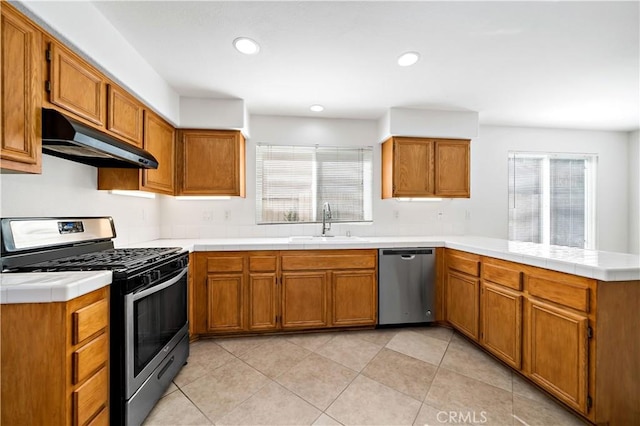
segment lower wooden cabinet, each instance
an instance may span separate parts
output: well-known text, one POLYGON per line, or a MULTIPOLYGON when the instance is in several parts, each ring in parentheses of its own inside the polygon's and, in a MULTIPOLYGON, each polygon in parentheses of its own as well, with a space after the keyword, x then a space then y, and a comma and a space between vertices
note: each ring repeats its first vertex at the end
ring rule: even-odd
POLYGON ((293 251, 206 252, 195 253, 193 293, 191 308, 194 335, 205 334, 234 334, 238 333, 317 329, 335 327, 373 326, 377 321, 377 250, 300 250, 293 251))
POLYGON ((324 328, 329 325, 327 311, 328 293, 327 272, 321 271, 317 272, 284 272, 282 275, 282 329, 301 328, 309 329, 312 328, 324 328))
POLYGON ((580 412, 587 413, 588 342, 587 332, 588 320, 586 315, 582 315, 541 302, 534 300, 527 300, 528 334, 528 344, 529 348, 527 373, 529 378, 580 412))
POLYGON ((109 425, 109 288, 105 287, 66 302, 11 304, 0 304, 1 326, 1 424, 109 425))
POLYGON ((473 327, 478 323, 479 345, 592 423, 615 425, 637 424, 640 417, 640 407, 637 396, 640 392, 640 339, 636 338, 640 320, 637 310, 640 303, 640 281, 606 282, 497 259, 446 249, 443 283, 445 290, 444 310, 446 320, 455 328, 474 340, 473 327), (474 299, 478 293, 480 310, 476 310, 474 299), (479 280, 481 292, 476 293, 475 289, 479 280))

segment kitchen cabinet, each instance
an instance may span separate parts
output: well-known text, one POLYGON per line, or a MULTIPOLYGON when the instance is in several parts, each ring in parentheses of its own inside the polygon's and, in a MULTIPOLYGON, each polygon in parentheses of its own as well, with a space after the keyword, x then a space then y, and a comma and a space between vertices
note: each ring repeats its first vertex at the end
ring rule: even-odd
POLYGON ((194 278, 194 300, 192 305, 195 335, 317 329, 323 328, 373 326, 377 321, 377 250, 294 250, 289 251, 204 252, 196 254, 194 278))
POLYGON ((49 40, 46 56, 50 64, 49 73, 49 79, 46 86, 49 94, 49 102, 67 112, 72 114, 77 118, 84 119, 100 127, 104 127, 106 112, 106 87, 105 80, 101 73, 77 55, 58 42, 49 40))
POLYGON ((1 10, 1 39, 0 48, 1 52, 0 77, 0 116, 2 124, 0 128, 0 168, 5 172, 41 173, 41 126, 42 80, 41 51, 42 35, 41 31, 7 2, 3 2, 1 10))
POLYGON ((1 326, 1 378, 2 424, 26 424, 109 425, 109 411, 109 288, 105 287, 66 302, 11 304, 0 305, 2 319, 1 326))
POLYGON ((479 337, 480 269, 480 256, 447 249, 446 263, 445 294, 445 316, 446 320, 464 334, 477 341, 479 337))
POLYGON ((143 148, 154 156, 159 164, 158 169, 134 169, 98 168, 98 190, 140 190, 169 195, 174 195, 175 191, 174 177, 175 167, 175 146, 174 142, 175 130, 171 125, 152 112, 147 110, 144 114, 143 148))
POLYGON ((521 368, 522 362, 522 327, 523 313, 522 272, 508 262, 483 257, 482 268, 481 299, 481 326, 480 343, 488 350, 508 364, 517 369, 521 368))
POLYGON ((144 108, 142 104, 125 91, 113 84, 107 85, 107 120, 106 129, 111 132, 116 134, 131 144, 143 149, 144 108))
POLYGON ((445 319, 455 328, 475 340, 473 329, 479 317, 480 346, 592 423, 618 425, 634 424, 640 416, 637 396, 640 392, 640 383, 635 378, 640 376, 640 345, 634 337, 640 327, 640 318, 637 314, 637 307, 640 302, 640 281, 606 282, 445 248, 444 274, 443 278, 445 319), (473 300, 476 294, 474 289, 476 277, 481 277, 480 312, 476 312, 473 300))
POLYGON ((240 196, 245 197, 245 139, 240 131, 204 130, 179 130, 177 140, 177 165, 178 195, 240 196))
POLYGON ((420 138, 400 137, 394 136, 385 141, 382 145, 382 198, 403 197, 425 197, 470 198, 470 140, 420 138))

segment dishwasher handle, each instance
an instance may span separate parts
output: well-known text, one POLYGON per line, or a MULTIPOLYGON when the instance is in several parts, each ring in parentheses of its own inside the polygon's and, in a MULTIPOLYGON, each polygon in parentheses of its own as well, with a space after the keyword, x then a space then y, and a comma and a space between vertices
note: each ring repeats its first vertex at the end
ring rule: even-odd
POLYGON ((409 254, 402 254, 401 257, 402 260, 411 260, 415 259, 416 254, 407 255, 409 254))
POLYGON ((434 249, 430 248, 410 248, 408 249, 381 249, 380 252, 383 255, 397 255, 401 256, 405 260, 409 260, 413 259, 417 255, 434 255, 434 249), (413 256, 410 259, 409 256, 413 256))

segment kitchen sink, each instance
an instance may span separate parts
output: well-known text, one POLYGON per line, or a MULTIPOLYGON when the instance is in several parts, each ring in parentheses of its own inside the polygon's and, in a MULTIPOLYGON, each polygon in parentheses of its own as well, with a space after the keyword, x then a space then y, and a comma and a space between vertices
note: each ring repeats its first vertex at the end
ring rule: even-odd
POLYGON ((317 242, 333 242, 337 243, 342 242, 362 242, 367 240, 360 237, 354 236, 290 236, 289 241, 293 243, 296 242, 310 242, 308 243, 317 242))

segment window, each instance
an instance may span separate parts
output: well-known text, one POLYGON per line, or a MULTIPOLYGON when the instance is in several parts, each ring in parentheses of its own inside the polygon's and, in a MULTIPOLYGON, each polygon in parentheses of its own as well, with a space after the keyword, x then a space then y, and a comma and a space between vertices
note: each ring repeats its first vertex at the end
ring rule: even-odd
POLYGON ((267 145, 258 145, 256 149, 256 219, 258 224, 295 222, 300 223, 312 223, 321 221, 323 203, 330 203, 332 214, 332 222, 372 221, 372 147, 287 146, 267 145))
POLYGON ((595 173, 597 159, 596 155, 580 154, 509 153, 509 240, 524 241, 547 244, 595 249, 595 173))

